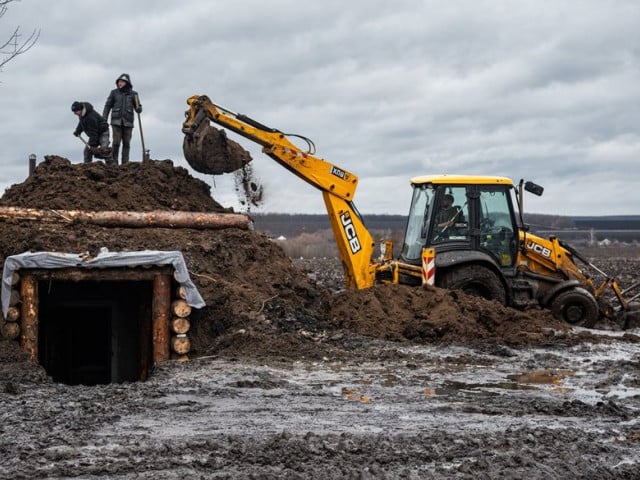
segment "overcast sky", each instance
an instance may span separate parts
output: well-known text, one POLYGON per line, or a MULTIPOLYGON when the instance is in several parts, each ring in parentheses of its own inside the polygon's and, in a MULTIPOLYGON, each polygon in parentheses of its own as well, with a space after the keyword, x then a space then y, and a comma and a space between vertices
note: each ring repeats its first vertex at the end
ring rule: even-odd
MULTIPOLYGON (((128 72, 145 108, 142 117, 144 139, 153 159, 171 159, 211 185, 214 199, 240 210, 231 175, 212 177, 195 173, 183 159, 181 126, 188 96, 205 93, 216 103, 285 132, 301 134, 315 141, 318 156, 360 176, 355 202, 361 213, 406 214, 410 198, 409 178, 423 174, 446 173, 499 175, 534 181, 546 187, 543 197, 528 196, 524 206, 529 212, 568 215, 640 214, 640 3, 636 0, 467 0, 327 0, 319 1, 283 0, 183 0, 109 0, 22 1, 12 3, 0 22, 0 43, 19 25, 23 36, 38 28, 41 36, 33 49, 8 63, 0 73, 1 118, 0 139, 0 191, 26 179, 29 154, 57 154, 80 164, 83 145, 72 134, 78 120, 69 109, 73 100, 90 101, 100 113, 118 75, 128 72)), ((269 159, 251 141, 228 134, 252 153, 254 169, 265 188, 265 204, 254 212, 323 213, 321 194, 269 159)), ((132 161, 142 158, 138 124, 132 142, 132 161)))

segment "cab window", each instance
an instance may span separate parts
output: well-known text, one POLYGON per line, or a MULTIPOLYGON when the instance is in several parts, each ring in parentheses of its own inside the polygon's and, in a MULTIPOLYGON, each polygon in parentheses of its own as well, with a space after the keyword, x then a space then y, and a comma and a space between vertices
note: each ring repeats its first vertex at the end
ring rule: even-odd
POLYGON ((469 241, 469 214, 466 187, 459 187, 451 186, 449 187, 439 187, 438 203, 431 233, 431 243, 436 244, 454 241, 469 241))
POLYGON ((408 260, 415 260, 420 258, 422 250, 425 245, 429 229, 429 225, 435 191, 431 186, 426 186, 416 185, 414 189, 402 251, 402 256, 408 260))
POLYGON ((509 190, 485 188, 480 190, 479 194, 480 204, 479 220, 480 234, 480 247, 489 251, 497 260, 501 266, 508 266, 513 265, 515 258, 516 243, 510 199, 509 190))

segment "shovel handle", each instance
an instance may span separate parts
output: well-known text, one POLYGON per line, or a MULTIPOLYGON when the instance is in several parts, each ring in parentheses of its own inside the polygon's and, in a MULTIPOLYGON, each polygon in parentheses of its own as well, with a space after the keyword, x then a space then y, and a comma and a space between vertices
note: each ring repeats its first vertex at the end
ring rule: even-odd
POLYGON ((89 147, 87 140, 86 142, 85 140, 81 135, 77 135, 77 139, 78 137, 85 145, 85 146, 89 147))
POLYGON ((136 106, 136 110, 138 121, 142 146, 142 161, 147 160, 146 156, 146 151, 143 132, 141 119, 141 115, 140 114, 137 110, 139 109, 140 105, 139 99, 137 95, 135 95, 134 98, 136 106))

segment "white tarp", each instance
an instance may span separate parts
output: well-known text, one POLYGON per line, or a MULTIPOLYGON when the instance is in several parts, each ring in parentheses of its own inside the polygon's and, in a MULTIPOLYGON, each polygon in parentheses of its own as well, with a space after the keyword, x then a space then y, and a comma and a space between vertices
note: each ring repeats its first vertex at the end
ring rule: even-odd
POLYGON ((9 307, 11 291, 11 281, 14 271, 21 269, 50 269, 74 267, 79 268, 103 268, 126 267, 148 265, 172 265, 175 271, 174 277, 179 284, 184 287, 186 295, 186 301, 191 307, 201 308, 206 305, 196 287, 191 280, 181 251, 153 251, 149 250, 130 252, 110 252, 103 247, 96 257, 89 257, 83 254, 76 254, 53 252, 28 252, 7 257, 3 269, 1 298, 3 315, 6 317, 9 307))

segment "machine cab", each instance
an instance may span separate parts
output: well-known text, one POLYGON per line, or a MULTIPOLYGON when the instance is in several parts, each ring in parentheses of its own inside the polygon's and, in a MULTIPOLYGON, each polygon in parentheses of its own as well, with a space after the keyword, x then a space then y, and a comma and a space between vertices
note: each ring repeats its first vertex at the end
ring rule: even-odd
POLYGON ((437 253, 472 250, 485 253, 501 268, 513 267, 517 256, 518 231, 511 191, 515 188, 512 181, 507 178, 499 177, 437 175, 412 178, 413 195, 400 259, 405 262, 418 265, 421 261, 421 254, 424 247, 434 247, 437 253))

